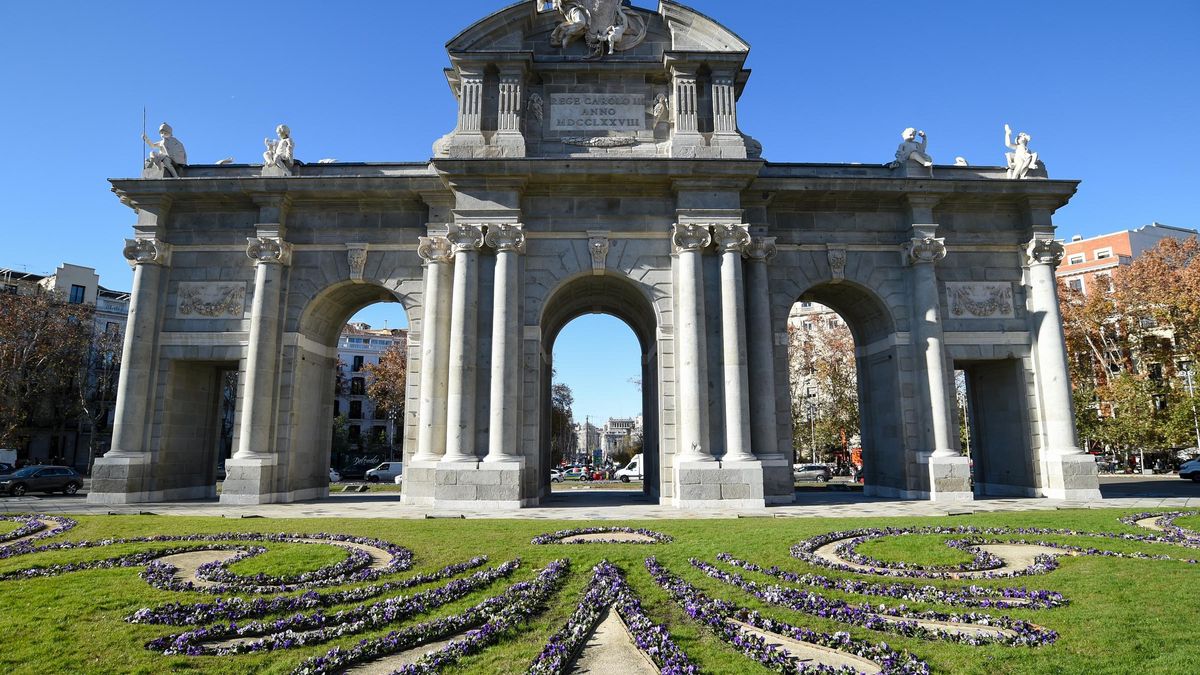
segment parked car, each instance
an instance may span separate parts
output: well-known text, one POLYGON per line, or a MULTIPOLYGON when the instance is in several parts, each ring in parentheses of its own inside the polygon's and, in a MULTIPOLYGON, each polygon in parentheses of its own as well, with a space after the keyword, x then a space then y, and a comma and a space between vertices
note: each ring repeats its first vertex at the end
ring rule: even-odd
POLYGON ((82 477, 72 468, 60 466, 39 466, 24 467, 8 475, 0 475, 0 492, 6 492, 13 496, 21 496, 31 491, 48 493, 59 492, 69 495, 75 494, 82 486, 82 477))
POLYGON ((375 483, 382 481, 392 482, 396 476, 403 474, 403 466, 402 462, 394 461, 392 462, 384 462, 373 468, 365 472, 365 479, 369 482, 375 483))
POLYGON ((615 477, 625 484, 632 480, 643 480, 643 454, 639 453, 633 457, 627 465, 615 473, 615 477))
POLYGON ((798 464, 793 466, 794 481, 807 481, 828 482, 832 477, 832 472, 828 466, 820 464, 798 464))
POLYGON ((328 471, 328 477, 330 483, 336 483, 342 481, 342 475, 336 470, 331 467, 328 471))
POLYGON ((562 470, 558 469, 551 469, 550 474, 550 478, 551 482, 557 482, 561 483, 564 479, 564 475, 562 470))
POLYGON ((1179 476, 1184 479, 1189 479, 1195 482, 1200 482, 1200 456, 1182 464, 1179 470, 1179 476))
POLYGON ((564 479, 571 480, 583 480, 585 481, 590 479, 590 475, 586 467, 569 467, 564 473, 564 479))

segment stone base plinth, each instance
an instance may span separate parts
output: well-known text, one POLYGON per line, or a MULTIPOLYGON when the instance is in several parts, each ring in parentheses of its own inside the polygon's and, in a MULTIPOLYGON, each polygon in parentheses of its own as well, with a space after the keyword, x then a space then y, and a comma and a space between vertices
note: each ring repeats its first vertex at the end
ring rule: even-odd
POLYGON ((1098 500, 1102 498, 1099 488, 1098 473, 1094 457, 1086 454, 1076 454, 1074 455, 1053 455, 1043 460, 1044 474, 1045 481, 1043 491, 1046 497, 1057 499, 1074 500, 1098 500))
POLYGON ((899 177, 918 178, 931 178, 933 174, 932 167, 928 167, 910 158, 892 167, 894 174, 899 177))
POLYGON ((672 503, 678 508, 699 509, 748 509, 765 508, 763 465, 760 461, 744 462, 699 462, 686 460, 675 464, 675 496, 672 503))
POLYGON ((971 478, 970 459, 962 456, 946 457, 932 457, 928 457, 929 484, 930 488, 928 498, 933 501, 974 501, 974 493, 971 486, 971 478))
POLYGON ((95 459, 91 483, 87 498, 88 504, 118 504, 151 502, 161 500, 162 496, 149 488, 152 484, 149 457, 122 457, 106 456, 95 459))
POLYGON ((233 457, 225 461, 226 477, 223 483, 220 504, 240 505, 265 504, 292 501, 287 495, 277 494, 275 477, 278 460, 273 456, 243 458, 233 457))
POLYGON ((515 460, 500 462, 441 463, 436 466, 432 505, 438 509, 464 510, 473 512, 517 509, 536 504, 536 499, 521 499, 521 478, 524 467, 523 461, 515 460))
POLYGON ((402 503, 417 506, 433 507, 438 462, 432 461, 410 460, 404 466, 404 479, 402 487, 402 503))

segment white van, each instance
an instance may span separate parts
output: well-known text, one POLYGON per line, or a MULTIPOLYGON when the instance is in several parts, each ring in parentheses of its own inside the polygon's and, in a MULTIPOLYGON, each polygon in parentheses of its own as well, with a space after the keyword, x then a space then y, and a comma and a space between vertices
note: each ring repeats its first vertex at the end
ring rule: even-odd
POLYGON ((619 470, 615 473, 615 477, 624 483, 628 483, 631 479, 641 481, 643 478, 643 455, 639 453, 623 468, 619 470))

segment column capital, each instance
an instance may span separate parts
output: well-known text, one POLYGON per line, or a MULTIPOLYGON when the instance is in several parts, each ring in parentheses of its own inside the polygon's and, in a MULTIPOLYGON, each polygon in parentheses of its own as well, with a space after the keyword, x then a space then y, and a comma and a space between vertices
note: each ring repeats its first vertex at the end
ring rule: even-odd
POLYGON ((434 264, 446 264, 452 262, 454 253, 453 247, 448 238, 444 236, 432 236, 428 237, 420 237, 417 251, 419 256, 427 265, 434 264))
POLYGON ((477 224, 452 224, 449 228, 447 238, 454 248, 455 252, 464 252, 477 251, 483 244, 484 235, 482 226, 477 224))
POLYGON ((694 224, 675 224, 672 239, 675 254, 694 251, 698 252, 712 243, 712 237, 708 225, 694 224))
POLYGON ((515 223, 488 224, 485 239, 485 244, 498 252, 514 252, 523 255, 526 251, 526 236, 523 230, 523 225, 515 223))
POLYGON ((1065 253, 1065 248, 1061 243, 1053 239, 1045 238, 1035 238, 1026 245, 1026 251, 1029 266, 1040 265, 1048 265, 1056 268, 1061 262, 1065 253))
POLYGON ((902 253, 905 263, 910 265, 927 264, 935 263, 945 258, 947 254, 944 238, 929 236, 917 236, 902 245, 902 253))
POLYGON ((168 244, 148 238, 127 239, 122 253, 132 267, 145 264, 160 265, 165 265, 169 264, 170 248, 168 244))
POLYGON ((291 244, 278 237, 270 237, 261 236, 257 237, 247 237, 246 255, 257 264, 271 264, 290 265, 292 256, 293 248, 291 244))
POLYGON ((777 254, 776 237, 752 237, 743 254, 746 259, 751 262, 766 263, 771 261, 777 254))
POLYGON ((723 253, 730 252, 744 254, 751 242, 748 224, 717 224, 712 226, 712 230, 719 249, 723 253))

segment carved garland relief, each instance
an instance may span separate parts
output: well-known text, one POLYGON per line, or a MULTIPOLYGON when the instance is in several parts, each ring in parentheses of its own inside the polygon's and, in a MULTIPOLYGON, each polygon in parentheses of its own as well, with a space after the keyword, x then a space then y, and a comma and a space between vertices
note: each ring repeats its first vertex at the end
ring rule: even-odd
POLYGON ((1012 284, 1007 282, 947 282, 946 286, 950 315, 955 318, 968 319, 1010 318, 1015 317, 1012 284))
POLYGON ((245 282, 212 283, 206 282, 180 282, 178 289, 178 298, 177 315, 182 318, 219 319, 242 319, 245 311, 246 287, 245 282))

